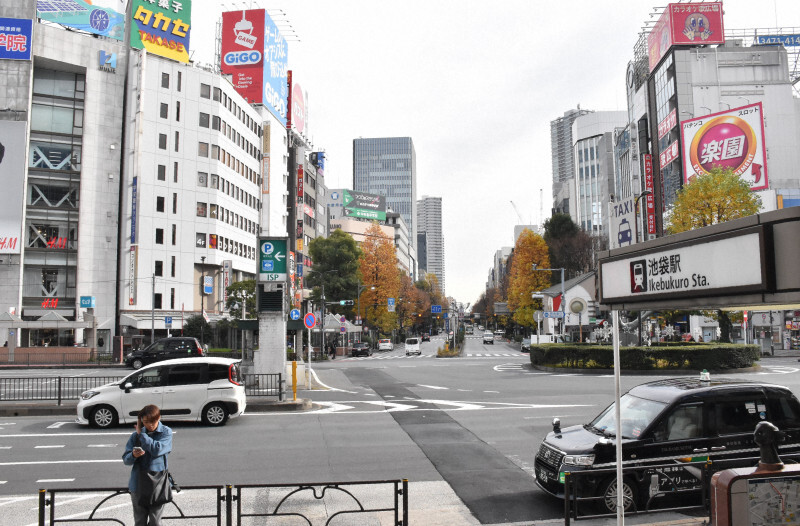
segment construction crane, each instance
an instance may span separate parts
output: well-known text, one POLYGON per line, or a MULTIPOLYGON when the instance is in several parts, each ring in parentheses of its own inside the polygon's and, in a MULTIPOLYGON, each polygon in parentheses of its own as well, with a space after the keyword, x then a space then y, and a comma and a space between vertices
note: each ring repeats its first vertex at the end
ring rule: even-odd
POLYGON ((525 224, 524 220, 519 211, 512 199, 510 202, 514 210, 517 215, 519 220, 519 224, 521 225, 525 224))

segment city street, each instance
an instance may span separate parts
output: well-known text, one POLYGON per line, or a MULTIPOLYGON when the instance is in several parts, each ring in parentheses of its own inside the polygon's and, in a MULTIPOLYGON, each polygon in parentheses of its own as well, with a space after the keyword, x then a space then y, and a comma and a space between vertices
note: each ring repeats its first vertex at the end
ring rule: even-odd
MULTIPOLYGON (((198 424, 171 424, 176 434, 169 466, 182 485, 198 485, 352 481, 408 478, 412 489, 422 482, 453 490, 481 525, 562 518, 563 504, 540 491, 534 484, 533 463, 540 440, 551 428, 551 418, 558 415, 564 426, 587 421, 613 400, 613 378, 609 375, 547 373, 531 369, 527 355, 520 353, 515 345, 498 341, 493 345, 483 345, 479 337, 468 338, 462 358, 440 359, 433 357, 443 341, 440 337, 422 344, 422 356, 405 357, 402 346, 364 358, 342 358, 314 365, 316 376, 331 389, 298 392, 298 397, 312 398, 316 409, 302 413, 248 413, 220 428, 208 428, 198 424)), ((129 469, 121 463, 122 450, 131 430, 125 427, 101 431, 79 426, 66 417, 4 418, 0 423, 0 508, 34 523, 38 488, 117 487, 126 485, 129 469)), ((764 359, 761 372, 737 375, 786 385, 798 391, 796 359, 764 359)), ((3 376, 35 376, 65 374, 59 370, 40 371, 2 371, 3 376)), ((658 378, 654 376, 624 376, 623 389, 658 378)), ((128 369, 98 372, 104 375, 125 375, 128 369)))

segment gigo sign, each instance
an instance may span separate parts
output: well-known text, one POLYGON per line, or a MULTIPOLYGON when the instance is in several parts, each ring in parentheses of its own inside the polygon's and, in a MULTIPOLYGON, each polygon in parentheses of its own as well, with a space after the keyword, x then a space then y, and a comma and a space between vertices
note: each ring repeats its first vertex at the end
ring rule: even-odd
POLYGON ((224 54, 224 62, 228 65, 245 65, 256 64, 261 61, 262 55, 259 51, 250 51, 232 52, 224 54))

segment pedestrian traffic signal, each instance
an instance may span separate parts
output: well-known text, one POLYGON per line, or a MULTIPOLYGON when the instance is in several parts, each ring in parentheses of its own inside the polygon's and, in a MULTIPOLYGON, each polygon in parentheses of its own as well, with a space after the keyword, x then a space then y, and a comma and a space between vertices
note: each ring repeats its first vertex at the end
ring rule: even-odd
POLYGON ((340 300, 339 303, 342 306, 351 306, 354 304, 353 300, 340 300))

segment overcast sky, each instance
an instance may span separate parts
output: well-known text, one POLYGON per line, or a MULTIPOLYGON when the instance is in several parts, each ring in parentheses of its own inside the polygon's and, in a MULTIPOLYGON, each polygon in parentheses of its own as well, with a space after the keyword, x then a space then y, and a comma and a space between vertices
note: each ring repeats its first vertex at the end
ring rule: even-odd
MULTIPOLYGON (((274 0, 267 2, 211 2, 194 0, 191 47, 196 61, 213 63, 213 33, 222 11, 266 7, 281 28, 293 27, 294 33, 287 31, 289 68, 308 96, 307 125, 316 148, 327 151, 326 184, 332 188, 352 188, 352 139, 359 137, 411 136, 417 154, 417 196, 442 196, 446 271, 446 293, 462 303, 474 303, 483 291, 496 249, 513 244, 513 226, 520 222, 510 202, 514 202, 525 223, 541 224, 552 207, 549 122, 578 105, 591 110, 625 110, 624 78, 637 36, 655 6, 667 3, 637 0, 593 1, 417 0, 274 0)), ((800 0, 729 0, 724 2, 726 29, 800 27, 800 0)))

